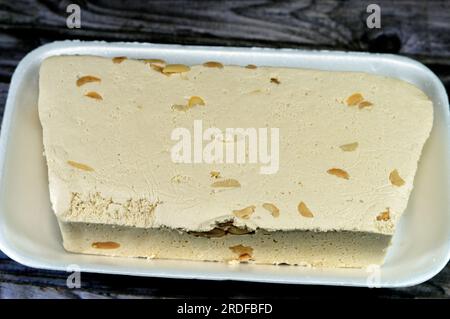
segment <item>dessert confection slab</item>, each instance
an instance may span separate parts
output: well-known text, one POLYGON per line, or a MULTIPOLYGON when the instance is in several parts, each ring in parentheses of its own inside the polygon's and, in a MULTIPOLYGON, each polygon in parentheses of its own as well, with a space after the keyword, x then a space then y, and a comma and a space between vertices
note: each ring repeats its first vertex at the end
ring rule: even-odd
POLYGON ((17 261, 29 266, 48 269, 66 270, 76 264, 81 271, 181 278, 227 279, 272 282, 361 286, 373 285, 385 287, 412 285, 429 279, 448 263, 450 247, 450 225, 448 181, 449 173, 448 99, 442 85, 435 75, 420 63, 399 56, 361 53, 240 48, 200 47, 131 43, 80 42, 65 41, 46 45, 33 51, 22 60, 13 77, 3 120, 1 140, 0 247, 6 254, 17 261), (424 91, 434 103, 434 125, 429 139, 425 145, 416 175, 414 188, 407 208, 401 220, 385 263, 380 269, 319 269, 303 267, 243 264, 233 265, 207 262, 136 259, 72 254, 64 251, 57 223, 50 205, 46 164, 43 156, 42 133, 37 111, 38 91, 38 71, 41 63, 45 58, 57 55, 93 55, 109 57, 122 56, 138 59, 142 58, 163 57, 172 63, 199 64, 212 59, 227 64, 244 65, 251 64, 284 67, 295 67, 335 71, 360 71, 397 78, 411 83, 424 91))
POLYGON ((49 173, 50 200, 61 227, 64 247, 70 252, 130 257, 234 262, 238 260, 261 264, 284 264, 334 268, 361 268, 382 263, 391 236, 407 204, 421 150, 432 128, 433 104, 423 92, 411 84, 394 78, 359 72, 338 72, 277 67, 224 65, 214 62, 198 65, 171 64, 165 55, 142 60, 81 55, 53 56, 42 62, 39 73, 39 116, 43 131, 44 150, 49 173), (214 162, 199 160, 197 140, 204 147, 202 159, 211 144, 196 137, 201 126, 206 131, 233 128, 270 128, 270 162, 254 153, 256 141, 264 144, 266 134, 234 133, 214 138, 214 155, 219 157, 214 162), (192 137, 184 140, 179 162, 173 153, 181 145, 172 141, 181 129, 192 137), (249 161, 234 161, 243 146, 235 146, 233 141, 244 142, 249 161), (204 105, 192 105, 192 95, 204 105), (185 71, 168 75, 163 72, 171 70, 185 71), (259 163, 248 163, 259 158, 259 163))

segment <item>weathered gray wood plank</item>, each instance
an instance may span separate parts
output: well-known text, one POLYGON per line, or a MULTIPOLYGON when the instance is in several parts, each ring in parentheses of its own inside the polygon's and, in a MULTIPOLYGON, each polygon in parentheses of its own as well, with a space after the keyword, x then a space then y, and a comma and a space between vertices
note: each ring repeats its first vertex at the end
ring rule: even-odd
POLYGON ((348 298, 374 297, 391 298, 448 298, 450 294, 450 266, 446 267, 441 273, 426 283, 412 287, 395 289, 375 289, 286 285, 253 283, 226 281, 222 282, 208 281, 181 280, 154 278, 149 278, 81 273, 81 289, 70 289, 65 285, 68 273, 31 269, 16 263, 0 253, 0 297, 10 297, 14 296, 48 298, 86 298, 171 298, 175 297, 202 298, 241 297, 257 297, 261 298, 274 297, 299 298, 344 296, 348 298))

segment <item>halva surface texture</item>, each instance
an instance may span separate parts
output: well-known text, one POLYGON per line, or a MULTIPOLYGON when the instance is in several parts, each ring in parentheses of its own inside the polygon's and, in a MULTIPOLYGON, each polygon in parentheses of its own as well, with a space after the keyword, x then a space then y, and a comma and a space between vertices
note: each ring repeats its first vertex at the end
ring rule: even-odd
POLYGON ((332 267, 358 267, 381 262, 396 225, 408 202, 422 149, 432 127, 433 117, 432 103, 421 90, 403 81, 364 73, 323 71, 255 66, 229 66, 207 61, 202 65, 189 66, 162 61, 160 57, 144 60, 87 56, 59 56, 46 59, 40 68, 39 93, 39 112, 48 167, 51 202, 62 229, 65 248, 74 252, 142 257, 299 264, 332 267), (207 132, 225 132, 230 128, 241 128, 235 135, 209 141, 207 132), (239 146, 248 146, 240 160, 237 155, 239 146), (267 130, 269 145, 264 142, 263 129, 267 130), (176 138, 191 133, 182 143, 176 138), (186 147, 177 153, 175 149, 181 145, 186 147), (214 153, 213 161, 205 155, 214 153), (236 151, 233 157, 229 145, 236 151), (249 134, 252 128, 258 135, 249 134))

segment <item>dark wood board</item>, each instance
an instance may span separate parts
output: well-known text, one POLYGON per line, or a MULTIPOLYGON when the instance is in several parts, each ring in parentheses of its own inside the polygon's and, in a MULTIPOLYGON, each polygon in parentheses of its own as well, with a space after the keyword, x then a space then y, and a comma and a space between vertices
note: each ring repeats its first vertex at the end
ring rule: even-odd
MULTIPOLYGON (((450 2, 442 0, 430 1, 413 0, 395 1, 326 0, 322 1, 278 1, 256 0, 212 1, 167 0, 153 1, 100 0, 96 1, 62 1, 50 0, 34 1, 28 0, 16 1, 0 0, 0 111, 2 115, 12 72, 26 53, 43 44, 57 40, 69 39, 168 43, 231 46, 285 47, 294 48, 383 52, 399 54, 420 60, 439 76, 448 91, 450 87, 450 2), (66 8, 69 3, 78 3, 81 8, 81 29, 66 28, 66 8), (381 29, 370 29, 366 27, 367 5, 374 2, 381 6, 381 29)), ((275 296, 300 298, 330 296, 392 298, 450 298, 450 269, 449 265, 438 275, 425 283, 413 287, 394 289, 374 289, 268 284, 225 281, 220 282, 210 281, 182 280, 91 274, 82 274, 82 289, 70 289, 66 287, 67 273, 32 269, 16 263, 0 252, 0 298, 143 298, 268 297, 275 296)))

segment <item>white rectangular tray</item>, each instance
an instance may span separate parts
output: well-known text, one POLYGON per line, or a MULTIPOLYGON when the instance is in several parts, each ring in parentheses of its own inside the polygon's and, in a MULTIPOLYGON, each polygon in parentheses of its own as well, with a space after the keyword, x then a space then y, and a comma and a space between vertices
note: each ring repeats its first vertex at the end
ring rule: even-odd
POLYGON ((391 287, 408 286, 420 283, 434 276, 446 265, 450 257, 449 160, 449 112, 448 99, 443 85, 431 71, 421 64, 410 59, 392 55, 315 51, 245 48, 202 47, 132 43, 116 43, 64 41, 45 45, 29 53, 19 64, 12 78, 3 119, 0 141, 0 249, 14 260, 31 267, 66 271, 69 265, 78 265, 80 271, 146 276, 181 278, 224 279, 285 283, 391 287), (415 181, 415 187, 385 263, 380 269, 315 269, 291 266, 253 265, 249 264, 231 265, 222 263, 120 258, 72 254, 63 249, 57 223, 52 211, 49 199, 46 163, 43 156, 42 133, 37 111, 38 89, 38 73, 41 61, 49 56, 74 54, 108 56, 127 56, 131 58, 162 58, 173 63, 199 64, 209 60, 219 61, 225 64, 282 66, 344 71, 361 71, 395 77, 412 83, 423 90, 433 100, 435 118, 431 136, 425 146, 415 181))

